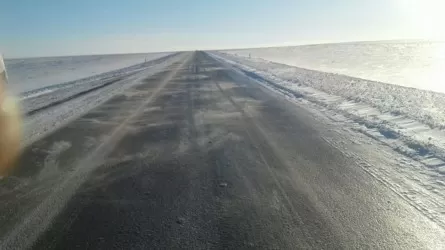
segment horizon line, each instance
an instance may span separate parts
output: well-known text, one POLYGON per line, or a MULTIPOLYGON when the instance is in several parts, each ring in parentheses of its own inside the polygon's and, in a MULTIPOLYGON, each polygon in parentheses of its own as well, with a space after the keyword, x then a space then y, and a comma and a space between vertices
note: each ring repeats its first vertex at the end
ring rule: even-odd
POLYGON ((266 45, 247 47, 238 47, 223 49, 207 49, 199 50, 201 49, 183 50, 160 51, 146 52, 124 53, 108 53, 103 54, 99 53, 85 54, 74 54, 70 55, 68 54, 64 55, 48 56, 42 56, 20 57, 4 57, 4 53, 3 56, 4 60, 36 59, 37 58, 47 58, 70 57, 93 56, 102 56, 125 55, 150 54, 161 53, 174 53, 196 51, 217 51, 240 50, 269 48, 288 47, 311 46, 321 45, 338 44, 360 43, 359 44, 371 43, 398 42, 412 43, 417 42, 444 43, 445 41, 439 40, 420 39, 414 38, 408 39, 395 39, 373 40, 365 40, 349 41, 327 42, 304 43, 300 44, 273 45, 266 45))

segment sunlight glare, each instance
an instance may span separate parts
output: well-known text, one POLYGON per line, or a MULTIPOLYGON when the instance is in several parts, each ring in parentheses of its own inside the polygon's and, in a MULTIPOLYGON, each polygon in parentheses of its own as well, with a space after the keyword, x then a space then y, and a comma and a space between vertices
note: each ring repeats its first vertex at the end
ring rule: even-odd
POLYGON ((412 26, 419 35, 421 37, 426 39, 439 40, 445 40, 445 29, 442 28, 445 23, 445 15, 443 12, 445 9, 445 1, 441 0, 397 0, 397 6, 401 11, 405 18, 412 26))

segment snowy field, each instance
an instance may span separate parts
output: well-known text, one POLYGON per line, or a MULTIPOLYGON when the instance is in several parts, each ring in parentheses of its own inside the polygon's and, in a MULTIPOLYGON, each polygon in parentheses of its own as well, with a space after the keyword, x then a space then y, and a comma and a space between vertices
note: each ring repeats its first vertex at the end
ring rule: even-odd
POLYGON ((445 42, 405 42, 393 41, 391 42, 371 42, 328 44, 311 45, 287 47, 277 47, 253 49, 233 50, 222 51, 225 53, 247 57, 259 58, 274 62, 307 69, 347 75, 360 78, 403 86, 435 91, 445 93, 445 84, 442 83, 445 78, 445 42))
POLYGON ((160 58, 170 53, 148 53, 146 54, 132 54, 110 55, 74 56, 62 57, 26 58, 5 60, 6 67, 8 72, 9 83, 8 90, 12 92, 16 95, 28 95, 31 93, 36 94, 40 90, 44 92, 50 91, 48 87, 54 86, 93 76, 107 72, 131 66, 160 58))
POLYGON ((332 129, 329 133, 338 134, 338 140, 327 142, 336 147, 346 155, 356 158, 365 171, 379 180, 432 220, 445 228, 445 130, 445 94, 384 83, 347 76, 295 67, 248 56, 239 56, 224 51, 211 53, 213 56, 238 72, 238 77, 248 78, 253 82, 279 94, 290 101, 326 118, 321 119, 321 123, 328 124, 332 129), (360 159, 361 154, 372 155, 372 163, 360 159), (351 150, 351 145, 358 150, 351 150))

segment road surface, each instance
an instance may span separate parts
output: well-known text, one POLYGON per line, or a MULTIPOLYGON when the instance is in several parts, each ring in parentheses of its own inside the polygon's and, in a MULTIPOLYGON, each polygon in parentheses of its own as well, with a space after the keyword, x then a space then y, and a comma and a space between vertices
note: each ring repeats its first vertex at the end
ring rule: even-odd
POLYGON ((174 249, 180 248, 199 249, 219 248, 223 249, 244 248, 259 249, 346 249, 369 248, 404 249, 441 248, 443 241, 441 230, 392 192, 376 181, 352 160, 323 139, 320 133, 327 128, 317 122, 311 113, 253 82, 237 77, 235 72, 203 52, 191 52, 183 55, 184 59, 92 110, 80 118, 26 148, 13 175, 16 180, 29 180, 18 191, 2 196, 0 231, 2 249, 12 248, 55 249, 174 249))

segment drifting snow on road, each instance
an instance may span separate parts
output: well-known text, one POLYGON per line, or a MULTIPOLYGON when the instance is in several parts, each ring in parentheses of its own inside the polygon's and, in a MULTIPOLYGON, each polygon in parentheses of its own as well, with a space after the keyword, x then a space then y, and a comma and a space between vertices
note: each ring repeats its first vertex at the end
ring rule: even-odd
POLYGON ((108 72, 90 77, 35 90, 29 95, 22 97, 21 102, 21 106, 24 117, 24 136, 22 144, 27 145, 60 127, 119 93, 130 87, 140 83, 140 79, 155 74, 164 68, 180 59, 176 54, 169 54, 165 56, 157 59, 125 68, 108 72), (34 96, 33 92, 37 93, 34 96))
POLYGON ((304 69, 276 63, 261 59, 256 59, 215 52, 213 56, 233 67, 246 77, 282 95, 292 102, 305 107, 322 117, 328 117, 321 122, 331 126, 334 132, 341 138, 337 141, 329 140, 331 144, 361 164, 364 170, 379 180, 440 226, 445 228, 445 133, 442 129, 445 125, 444 114, 436 111, 445 109, 445 94, 409 88, 323 72, 304 69), (345 134, 351 135, 353 146, 347 146, 345 134), (362 155, 368 155, 369 159, 362 159, 362 155))
MULTIPOLYGON (((430 171, 414 158, 392 150, 376 137, 359 130, 351 117, 323 103, 333 97, 311 87, 291 88, 278 78, 233 61, 203 52, 187 52, 162 59, 141 71, 133 69, 114 78, 108 78, 71 88, 64 88, 39 96, 21 101, 30 102, 27 119, 30 126, 44 133, 26 147, 13 173, 0 183, 0 212, 0 248, 64 249, 74 246, 81 248, 190 248, 345 249, 375 248, 380 249, 437 249, 444 245, 445 236, 440 213, 442 206, 441 189, 428 181, 438 180, 438 172, 430 171), (40 127, 52 132, 47 135, 40 127)), ((316 74, 306 80, 319 81, 316 74)), ((404 143, 401 137, 392 140, 404 143)))

